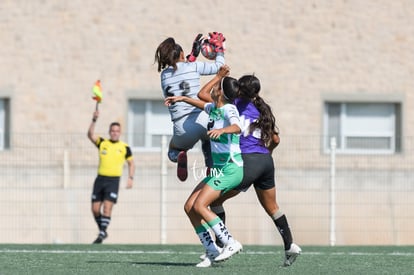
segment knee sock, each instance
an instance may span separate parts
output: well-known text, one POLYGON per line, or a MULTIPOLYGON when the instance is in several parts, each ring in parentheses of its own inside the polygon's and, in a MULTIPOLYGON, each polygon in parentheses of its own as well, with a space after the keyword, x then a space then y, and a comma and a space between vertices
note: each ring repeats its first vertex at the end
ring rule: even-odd
POLYGON ((95 216, 95 221, 98 226, 99 230, 101 230, 101 215, 97 216, 95 216))
POLYGON ((292 242, 293 242, 291 231, 288 224, 286 216, 279 210, 276 213, 271 216, 283 240, 284 244, 284 248, 285 250, 289 250, 292 242))
POLYGON ((202 244, 208 253, 213 254, 219 254, 219 252, 216 246, 208 229, 210 229, 209 228, 208 224, 203 224, 195 228, 195 230, 202 244))
POLYGON ((219 217, 216 217, 216 218, 212 220, 207 222, 208 224, 212 229, 218 239, 225 245, 230 244, 234 242, 234 240, 227 228, 223 222, 219 217))
POLYGON ((107 216, 103 216, 102 214, 101 219, 101 225, 100 230, 104 232, 106 232, 108 226, 109 226, 111 219, 111 217, 107 216))
MULTIPOLYGON (((225 211, 222 205, 218 205, 220 206, 214 206, 210 207, 211 211, 215 213, 222 221, 225 225, 225 220, 226 216, 225 211)), ((216 245, 222 248, 224 245, 216 235, 216 245)))

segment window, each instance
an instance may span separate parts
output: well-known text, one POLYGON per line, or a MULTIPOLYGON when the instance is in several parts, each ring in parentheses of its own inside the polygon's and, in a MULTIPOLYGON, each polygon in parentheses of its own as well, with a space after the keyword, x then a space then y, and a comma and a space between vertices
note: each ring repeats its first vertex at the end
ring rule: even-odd
POLYGON ((161 147, 161 139, 163 135, 167 135, 167 140, 169 140, 172 134, 172 124, 169 112, 163 101, 155 100, 136 100, 134 99, 129 101, 128 128, 128 143, 133 148, 137 148, 153 150, 159 150, 161 147))
POLYGON ((10 112, 9 109, 9 101, 8 99, 0 98, 0 150, 2 150, 6 149, 10 147, 10 140, 9 121, 10 112))
POLYGON ((337 149, 338 152, 363 153, 393 153, 401 151, 401 103, 351 103, 325 102, 324 127, 324 147, 325 151, 329 150, 331 137, 336 137, 337 149))

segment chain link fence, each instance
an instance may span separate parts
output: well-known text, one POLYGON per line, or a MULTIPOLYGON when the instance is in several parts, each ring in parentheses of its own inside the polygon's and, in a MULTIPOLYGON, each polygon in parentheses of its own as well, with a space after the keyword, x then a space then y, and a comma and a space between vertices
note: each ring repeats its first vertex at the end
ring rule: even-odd
MULTIPOLYGON (((296 242, 300 244, 323 245, 414 245, 414 176, 413 137, 404 137, 403 152, 396 154, 335 154, 332 150, 327 153, 321 149, 323 136, 282 136, 281 144, 273 153, 276 171, 277 200, 282 211, 286 214, 296 242)), ((99 233, 90 209, 90 197, 98 163, 98 151, 84 134, 13 134, 11 148, 0 152, 0 191, 2 195, 0 202, 1 210, 0 243, 91 243, 99 233)), ((166 158, 166 139, 158 152, 133 150, 136 167, 135 186, 131 190, 126 189, 126 174, 122 177, 118 203, 113 210, 112 220, 109 226, 107 243, 169 243, 199 243, 183 210, 184 201, 203 176, 204 164, 200 150, 196 148, 189 152, 189 179, 183 183, 176 178, 175 165, 166 158)), ((273 223, 259 204, 253 188, 225 203, 228 227, 234 236, 245 244, 281 245, 282 241, 273 223)))

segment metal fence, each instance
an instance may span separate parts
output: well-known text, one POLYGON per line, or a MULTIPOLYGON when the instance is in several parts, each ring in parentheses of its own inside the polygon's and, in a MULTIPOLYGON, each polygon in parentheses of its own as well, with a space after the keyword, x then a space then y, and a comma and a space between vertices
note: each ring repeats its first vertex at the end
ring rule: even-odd
MULTIPOLYGON (((413 137, 403 137, 404 148, 400 154, 336 154, 334 148, 327 153, 321 149, 323 136, 282 136, 282 142, 273 154, 276 167, 277 197, 279 205, 287 217, 296 242, 300 244, 327 245, 414 245, 414 174, 413 137)), ((91 243, 98 231, 90 210, 90 197, 98 163, 97 150, 83 134, 12 134, 11 149, 0 151, 0 209, 0 243, 91 243)), ((175 165, 166 158, 166 139, 159 152, 133 150, 136 165, 135 186, 130 190, 125 189, 126 175, 122 179, 118 204, 114 207, 107 243, 199 243, 183 210, 184 202, 197 182, 201 179, 204 169, 202 155, 197 148, 189 152, 189 178, 184 184, 175 177, 175 165)), ((272 222, 258 203, 254 190, 250 189, 225 203, 228 227, 235 237, 246 244, 280 245, 282 242, 272 222)))

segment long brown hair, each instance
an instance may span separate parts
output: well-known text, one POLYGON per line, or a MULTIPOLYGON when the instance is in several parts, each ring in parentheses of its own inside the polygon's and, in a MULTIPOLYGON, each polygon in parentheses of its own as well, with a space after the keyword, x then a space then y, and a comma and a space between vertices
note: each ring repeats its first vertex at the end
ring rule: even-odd
POLYGON ((243 100, 247 100, 252 102, 259 111, 260 115, 257 121, 253 122, 250 126, 250 132, 257 128, 261 130, 263 143, 267 146, 271 144, 273 135, 278 132, 274 116, 272 112, 271 108, 259 95, 261 87, 259 79, 253 75, 246 75, 239 78, 239 97, 243 100))
POLYGON ((155 54, 155 58, 154 62, 158 63, 158 72, 169 66, 172 66, 176 71, 177 67, 176 64, 180 57, 181 52, 183 51, 181 46, 175 42, 174 38, 170 37, 166 39, 157 47, 155 54))

